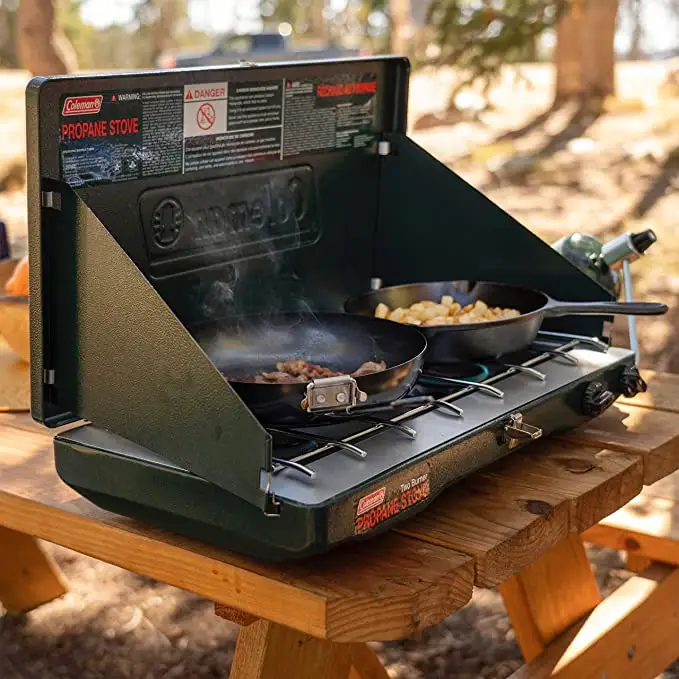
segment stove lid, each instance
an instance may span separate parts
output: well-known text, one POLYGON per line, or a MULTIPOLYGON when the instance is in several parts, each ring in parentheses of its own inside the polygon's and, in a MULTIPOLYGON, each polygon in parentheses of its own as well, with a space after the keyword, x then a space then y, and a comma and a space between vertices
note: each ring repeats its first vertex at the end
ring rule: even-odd
MULTIPOLYGON (((186 328, 238 314, 315 309, 339 312, 346 298, 365 290, 374 267, 374 237, 379 191, 377 143, 385 134, 405 129, 409 64, 404 58, 388 57, 130 73, 34 78, 27 89, 27 130, 31 275, 32 411, 36 419, 54 426, 82 417, 78 404, 83 366, 77 343, 81 318, 76 311, 84 279, 76 254, 90 237, 82 217, 102 228, 186 328)), ((124 275, 99 262, 89 285, 104 285, 124 275)))

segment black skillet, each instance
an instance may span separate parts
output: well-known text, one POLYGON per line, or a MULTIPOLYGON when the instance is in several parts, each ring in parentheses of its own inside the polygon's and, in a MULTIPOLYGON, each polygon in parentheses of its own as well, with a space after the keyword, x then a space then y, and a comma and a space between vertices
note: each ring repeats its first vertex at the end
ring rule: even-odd
POLYGON ((347 301, 344 308, 348 313, 371 317, 380 301, 392 309, 408 307, 417 302, 427 300, 439 302, 444 295, 451 295, 462 307, 480 300, 491 306, 518 309, 521 316, 495 321, 445 326, 418 326, 427 339, 426 361, 430 364, 447 363, 456 360, 488 360, 522 350, 532 344, 545 318, 570 315, 661 315, 667 312, 667 306, 659 303, 579 302, 564 302, 554 300, 545 293, 516 286, 487 282, 465 281, 451 281, 413 284, 389 287, 366 293, 347 301))
MULTIPOLYGON (((309 412, 302 405, 306 395, 307 383, 263 384, 243 381, 263 372, 275 371, 277 362, 299 358, 344 373, 352 373, 367 361, 386 361, 387 370, 356 377, 357 387, 368 397, 354 409, 366 413, 379 411, 407 395, 420 374, 426 348, 426 338, 413 326, 399 325, 375 318, 328 313, 290 313, 281 315, 247 316, 194 329, 194 336, 207 355, 253 413, 264 425, 289 427, 325 424, 331 421, 327 415, 309 412)), ((421 398, 405 402, 414 404, 425 401, 421 398)))

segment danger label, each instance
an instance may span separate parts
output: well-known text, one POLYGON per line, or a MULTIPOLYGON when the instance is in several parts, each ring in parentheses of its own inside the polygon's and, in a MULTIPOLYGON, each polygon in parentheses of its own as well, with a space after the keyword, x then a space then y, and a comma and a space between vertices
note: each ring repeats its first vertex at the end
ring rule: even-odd
POLYGON ((414 506, 428 499, 431 493, 430 483, 428 474, 423 474, 406 482, 402 483, 388 495, 384 487, 360 499, 356 505, 355 534, 362 534, 374 529, 386 521, 405 512, 414 506))
POLYGON ((218 83, 216 84, 205 84, 189 86, 185 86, 184 93, 184 102, 194 102, 207 101, 217 99, 225 99, 227 96, 227 83, 218 83))
POLYGON ((227 130, 227 83, 211 83, 184 87, 184 139, 210 135, 224 134, 227 130))

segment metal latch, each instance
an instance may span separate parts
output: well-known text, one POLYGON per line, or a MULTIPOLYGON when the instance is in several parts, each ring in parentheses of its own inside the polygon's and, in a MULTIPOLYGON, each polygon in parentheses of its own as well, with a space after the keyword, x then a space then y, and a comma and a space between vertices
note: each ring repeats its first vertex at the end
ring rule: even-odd
POLYGON ((62 198, 61 193, 54 191, 41 191, 41 207, 46 208, 57 210, 61 210, 62 204, 62 198))
POLYGON ((510 414, 510 421, 504 425, 504 432, 505 440, 508 444, 510 449, 517 447, 522 442, 529 440, 536 440, 542 436, 543 430, 537 427, 528 424, 523 421, 523 415, 519 413, 510 414))
POLYGON ((301 407, 308 412, 344 409, 365 402, 368 395, 360 390, 355 379, 349 375, 342 375, 337 377, 320 378, 312 381, 307 385, 305 398, 301 401, 301 407))

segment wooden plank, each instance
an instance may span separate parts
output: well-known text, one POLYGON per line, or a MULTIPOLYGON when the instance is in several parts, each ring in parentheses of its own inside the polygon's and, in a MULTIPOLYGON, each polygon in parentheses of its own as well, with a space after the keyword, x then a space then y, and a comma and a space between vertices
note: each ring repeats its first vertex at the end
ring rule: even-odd
POLYGON ((643 572, 653 564, 652 560, 633 552, 629 552, 626 556, 626 570, 639 574, 643 572))
POLYGON ((59 480, 53 466, 51 444, 46 437, 0 424, 0 450, 7 440, 14 459, 8 467, 0 451, 0 523, 16 531, 31 534, 141 574, 152 577, 255 616, 294 627, 314 636, 345 641, 391 640, 403 638, 440 621, 470 601, 473 580, 473 559, 451 550, 390 533, 365 543, 348 546, 321 557, 283 565, 269 565, 196 541, 173 535, 101 510, 80 497, 59 480))
POLYGON ((584 615, 593 609, 600 602, 600 594, 588 559, 581 540, 578 535, 570 535, 535 561, 523 569, 507 583, 499 587, 525 660, 529 662, 539 655, 547 645, 584 615))
POLYGON ((606 518, 583 534, 583 539, 594 544, 622 550, 660 562, 679 565, 679 508, 674 501, 645 494, 647 489, 624 507, 606 518))
POLYGON ((0 602, 9 613, 24 613, 65 594, 67 590, 66 582, 57 565, 42 549, 35 539, 27 535, 0 526, 0 589, 0 602))
POLYGON ((348 644, 340 644, 318 639, 275 623, 262 620, 240 630, 229 679, 320 679, 347 679, 352 661, 352 646, 348 644))
POLYGON ((602 448, 638 455, 644 462, 644 483, 649 485, 679 469, 679 419, 675 413, 655 410, 622 404, 617 404, 602 415, 583 426, 557 438, 571 444, 602 448))
POLYGON ((656 564, 642 574, 627 581, 615 592, 599 604, 586 618, 551 644, 542 655, 513 674, 511 679, 595 679, 625 677, 637 679, 652 679, 657 676, 678 657, 679 617, 676 612, 676 602, 679 597, 679 570, 656 564))
POLYGON ((553 441, 544 441, 517 452, 456 485, 455 492, 447 493, 433 503, 431 507, 396 529, 400 533, 471 555, 476 561, 476 585, 490 587, 505 581, 522 567, 531 563, 541 554, 565 538, 569 532, 581 532, 626 503, 642 489, 642 465, 638 459, 620 453, 573 446, 553 441))
POLYGON ((348 679, 389 679, 389 675, 384 666, 375 653, 365 644, 352 644, 352 670, 348 679))

